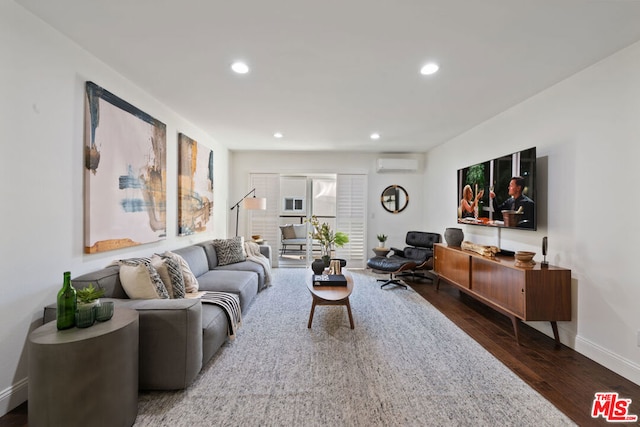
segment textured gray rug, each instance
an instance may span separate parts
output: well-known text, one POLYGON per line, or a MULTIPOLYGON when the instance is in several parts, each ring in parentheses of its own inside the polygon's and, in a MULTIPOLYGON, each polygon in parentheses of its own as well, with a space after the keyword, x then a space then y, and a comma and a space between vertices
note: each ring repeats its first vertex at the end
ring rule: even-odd
POLYGON ((379 426, 470 425, 556 426, 573 424, 570 420, 411 289, 389 287, 381 290, 373 274, 363 271, 354 271, 355 286, 351 299, 355 329, 350 329, 345 307, 321 306, 316 309, 312 329, 306 329, 311 299, 304 281, 304 269, 274 269, 274 286, 259 294, 244 319, 236 340, 226 344, 203 370, 190 389, 176 392, 141 392, 136 426, 379 426))

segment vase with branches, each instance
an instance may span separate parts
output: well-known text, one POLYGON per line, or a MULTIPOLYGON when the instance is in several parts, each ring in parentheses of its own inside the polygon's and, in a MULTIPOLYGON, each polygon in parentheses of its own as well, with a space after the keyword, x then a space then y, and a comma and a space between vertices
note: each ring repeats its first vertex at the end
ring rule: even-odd
POLYGON ((309 221, 313 228, 310 234, 311 238, 317 240, 321 246, 322 259, 326 267, 329 265, 331 258, 331 252, 334 247, 342 247, 349 242, 348 236, 345 232, 331 230, 329 224, 325 222, 321 224, 318 218, 314 214, 309 221))

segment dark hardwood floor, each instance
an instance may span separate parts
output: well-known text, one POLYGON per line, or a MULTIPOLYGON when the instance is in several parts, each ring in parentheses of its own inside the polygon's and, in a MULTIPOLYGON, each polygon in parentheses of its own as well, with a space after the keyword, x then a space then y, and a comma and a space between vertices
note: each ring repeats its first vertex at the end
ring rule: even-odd
POLYGON ((422 296, 521 378, 580 426, 611 425, 601 417, 593 420, 591 413, 595 392, 618 392, 620 398, 633 399, 628 413, 640 416, 640 386, 624 378, 564 345, 557 348, 554 340, 524 323, 520 324, 520 346, 515 341, 512 323, 510 319, 459 291, 444 282, 440 282, 440 290, 436 291, 434 285, 429 281, 411 283, 412 288, 422 296))
MULTIPOLYGON (((506 317, 466 296, 445 283, 441 283, 440 290, 436 291, 434 285, 429 281, 410 283, 416 291, 463 330, 576 423, 581 426, 611 425, 601 417, 596 419, 591 418, 591 410, 595 392, 617 392, 621 398, 632 399, 629 414, 640 415, 640 387, 565 346, 557 348, 553 339, 524 324, 520 327, 520 346, 515 342, 511 321, 506 317)), ((27 427, 27 402, 0 418, 0 427, 27 427)))

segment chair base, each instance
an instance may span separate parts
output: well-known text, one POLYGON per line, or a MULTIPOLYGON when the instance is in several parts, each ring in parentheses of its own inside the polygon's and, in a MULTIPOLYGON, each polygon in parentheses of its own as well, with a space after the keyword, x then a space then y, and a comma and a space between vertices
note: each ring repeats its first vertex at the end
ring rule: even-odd
POLYGON ((395 279, 391 273, 389 279, 377 279, 378 282, 385 282, 381 285, 381 289, 388 285, 394 285, 399 286, 407 290, 407 286, 403 283, 402 284, 401 279, 396 278, 395 279))

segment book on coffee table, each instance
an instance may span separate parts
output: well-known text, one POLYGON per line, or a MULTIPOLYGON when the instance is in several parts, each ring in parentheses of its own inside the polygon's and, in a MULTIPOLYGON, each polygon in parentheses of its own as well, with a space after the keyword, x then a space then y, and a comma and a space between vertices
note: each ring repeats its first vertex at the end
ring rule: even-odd
POLYGON ((325 274, 321 275, 313 275, 312 280, 314 286, 347 286, 347 281, 345 276, 341 274, 339 275, 334 275, 325 274))

